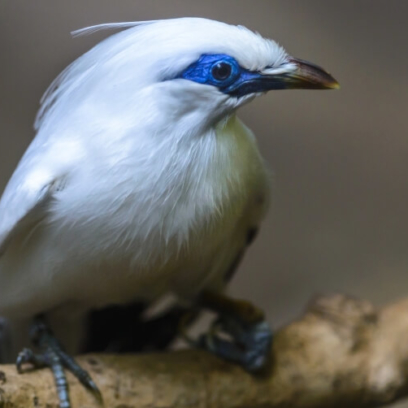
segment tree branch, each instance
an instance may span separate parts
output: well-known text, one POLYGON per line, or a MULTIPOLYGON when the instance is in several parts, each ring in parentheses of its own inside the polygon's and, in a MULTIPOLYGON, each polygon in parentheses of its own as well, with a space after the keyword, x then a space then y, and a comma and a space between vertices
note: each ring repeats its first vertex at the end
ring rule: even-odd
MULTIPOLYGON (((189 350, 155 354, 121 356, 111 355, 86 356, 79 358, 80 363, 89 371, 102 391, 106 408, 185 408, 189 407, 234 408, 265 408, 270 407, 313 408, 342 407, 355 408, 383 406, 408 394, 408 299, 376 311, 370 303, 337 295, 318 299, 311 303, 304 316, 276 333, 272 354, 272 360, 268 372, 255 376, 248 374, 238 367, 223 361, 204 352, 189 350)), ((53 408, 58 406, 53 380, 48 370, 18 375, 14 366, 0 366, 0 407, 42 407, 53 408)), ((73 408, 98 408, 97 402, 69 375, 73 408)))

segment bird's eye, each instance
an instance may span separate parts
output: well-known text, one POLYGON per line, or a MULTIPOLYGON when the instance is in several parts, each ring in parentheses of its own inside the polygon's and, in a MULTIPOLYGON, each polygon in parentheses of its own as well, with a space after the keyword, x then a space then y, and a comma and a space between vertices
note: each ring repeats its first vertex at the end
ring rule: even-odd
POLYGON ((211 68, 211 73, 214 79, 218 81, 224 81, 230 78, 232 71, 232 67, 229 63, 225 62, 218 62, 211 68))
POLYGON ((181 78, 190 80, 198 83, 211 85, 216 87, 223 92, 235 82, 238 80, 242 72, 241 68, 236 60, 230 56, 223 54, 203 54, 200 58, 185 69, 178 77, 181 78))

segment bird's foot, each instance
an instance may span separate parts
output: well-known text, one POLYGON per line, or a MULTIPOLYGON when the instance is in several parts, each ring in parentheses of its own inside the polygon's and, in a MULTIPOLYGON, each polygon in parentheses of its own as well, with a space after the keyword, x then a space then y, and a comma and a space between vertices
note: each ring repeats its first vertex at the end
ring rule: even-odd
POLYGON ((34 344, 40 349, 41 353, 37 355, 29 349, 24 349, 18 356, 16 363, 17 369, 19 373, 23 372, 23 365, 28 364, 34 369, 38 369, 48 367, 52 370, 58 393, 60 408, 71 408, 68 385, 65 373, 64 368, 72 372, 75 377, 95 396, 99 403, 102 403, 102 397, 100 392, 96 385, 88 373, 77 364, 74 359, 66 353, 51 331, 42 317, 37 317, 34 321, 31 332, 31 337, 34 344))
POLYGON ((241 365, 246 371, 255 372, 263 368, 268 360, 270 353, 272 341, 272 333, 268 324, 264 321, 249 325, 245 324, 235 319, 222 317, 216 320, 208 333, 201 335, 197 342, 199 346, 225 359, 241 365), (225 338, 226 333, 229 338, 225 338))
POLYGON ((268 324, 265 319, 262 311, 250 303, 244 301, 232 299, 219 294, 210 294, 206 293, 201 299, 201 304, 206 307, 218 313, 219 316, 212 325, 207 333, 200 336, 198 340, 193 340, 189 339, 190 344, 207 350, 223 358, 238 364, 248 371, 255 372, 263 368, 269 360, 271 350, 272 338, 272 332, 268 324))

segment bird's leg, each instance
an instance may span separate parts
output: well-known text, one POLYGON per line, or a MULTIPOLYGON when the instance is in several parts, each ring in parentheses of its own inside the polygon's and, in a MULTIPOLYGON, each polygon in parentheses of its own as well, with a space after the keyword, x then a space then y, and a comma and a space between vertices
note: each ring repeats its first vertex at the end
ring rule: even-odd
POLYGON ((257 371, 263 368, 268 360, 271 351, 272 335, 271 329, 265 319, 263 311, 246 301, 232 299, 224 295, 210 292, 205 292, 200 296, 199 304, 203 307, 217 313, 219 317, 216 320, 208 333, 201 336, 198 341, 195 341, 195 345, 210 351, 217 355, 226 359, 242 365, 245 369, 252 372, 257 371), (225 339, 225 334, 229 337, 225 339))
POLYGON ((35 354, 29 349, 24 349, 18 356, 16 363, 19 372, 23 373, 23 365, 28 363, 35 369, 46 367, 51 368, 54 376, 58 394, 60 408, 71 408, 69 395, 68 384, 64 370, 64 368, 72 372, 77 379, 89 390, 91 391, 99 402, 102 402, 102 397, 98 388, 87 372, 80 367, 64 350, 49 328, 43 316, 37 316, 34 320, 30 334, 32 341, 40 350, 42 354, 35 354))

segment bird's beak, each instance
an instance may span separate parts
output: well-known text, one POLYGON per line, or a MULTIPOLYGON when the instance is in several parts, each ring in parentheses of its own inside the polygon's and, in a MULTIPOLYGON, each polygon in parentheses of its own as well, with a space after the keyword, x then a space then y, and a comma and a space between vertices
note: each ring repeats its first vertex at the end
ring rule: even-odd
POLYGON ((282 67, 282 72, 274 74, 272 71, 270 75, 266 74, 265 78, 266 82, 269 75, 273 87, 273 84, 278 85, 278 89, 339 89, 340 87, 339 83, 327 72, 322 68, 312 63, 300 59, 290 58, 287 64, 282 67), (281 86, 279 88, 279 81, 281 86))
POLYGON ((322 68, 316 65, 306 61, 290 57, 286 62, 278 67, 267 68, 262 71, 253 72, 249 71, 242 74, 240 79, 224 90, 224 92, 234 96, 244 96, 248 94, 261 93, 272 90, 293 89, 339 89, 339 83, 328 73, 322 68))

